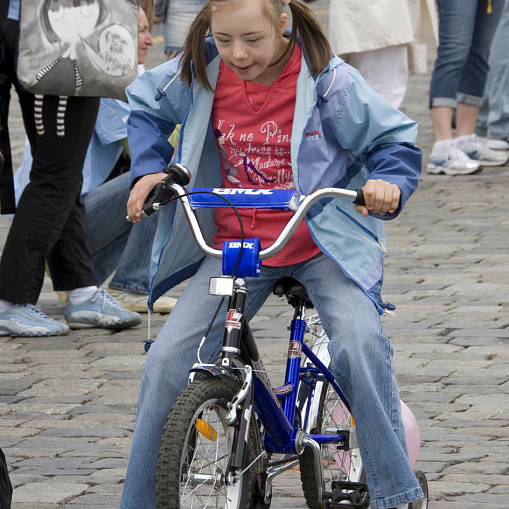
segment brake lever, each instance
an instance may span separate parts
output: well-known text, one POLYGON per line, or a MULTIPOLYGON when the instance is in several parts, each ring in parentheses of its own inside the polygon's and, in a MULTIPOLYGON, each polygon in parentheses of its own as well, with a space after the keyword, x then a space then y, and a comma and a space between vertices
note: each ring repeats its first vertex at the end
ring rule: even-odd
POLYGON ((161 206, 169 201, 174 197, 175 193, 170 184, 166 182, 166 178, 155 186, 149 194, 142 209, 141 213, 143 217, 147 217, 161 208, 161 206))

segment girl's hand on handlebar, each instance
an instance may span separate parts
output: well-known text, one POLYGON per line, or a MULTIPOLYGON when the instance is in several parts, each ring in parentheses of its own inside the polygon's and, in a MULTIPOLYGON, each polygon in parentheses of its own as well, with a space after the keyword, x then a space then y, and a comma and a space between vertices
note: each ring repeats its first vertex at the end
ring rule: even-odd
POLYGON ((141 212, 145 202, 152 189, 168 175, 162 172, 160 173, 149 174, 140 178, 136 183, 132 189, 127 204, 127 211, 129 219, 134 223, 141 221, 142 217, 141 212))
POLYGON ((368 180, 365 184, 362 189, 366 206, 356 205, 356 210, 364 216, 368 216, 369 211, 381 215, 394 212, 398 209, 401 192, 398 186, 382 180, 368 180))

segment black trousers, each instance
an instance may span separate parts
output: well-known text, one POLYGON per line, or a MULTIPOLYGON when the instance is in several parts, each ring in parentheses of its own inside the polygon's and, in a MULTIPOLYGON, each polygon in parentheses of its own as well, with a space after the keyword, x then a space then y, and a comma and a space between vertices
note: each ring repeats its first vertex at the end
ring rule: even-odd
MULTIPOLYGON (((91 97, 69 97, 64 116, 64 133, 60 130, 57 135, 57 113, 63 102, 57 96, 43 96, 42 105, 38 105, 39 131, 36 127, 35 109, 36 97, 19 86, 14 70, 15 57, 19 32, 19 23, 5 18, 4 5, 9 2, 3 2, 0 14, 0 46, 3 51, 0 73, 1 110, 2 124, 6 124, 11 86, 13 85, 18 93, 25 129, 31 145, 33 160, 29 183, 22 194, 4 247, 0 265, 0 299, 19 304, 36 304, 42 287, 46 260, 49 267, 55 290, 69 290, 95 284, 93 257, 90 247, 86 215, 80 195, 83 164, 96 121, 100 98, 91 97), (40 129, 42 120, 43 133, 40 129)), ((2 135, 0 149, 5 153, 8 148, 2 135)))

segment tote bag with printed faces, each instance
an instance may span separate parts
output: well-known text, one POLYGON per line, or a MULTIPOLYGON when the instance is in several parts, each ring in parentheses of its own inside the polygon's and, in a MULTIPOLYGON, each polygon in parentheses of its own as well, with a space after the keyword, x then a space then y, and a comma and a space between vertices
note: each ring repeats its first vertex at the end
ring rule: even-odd
POLYGON ((22 0, 20 12, 20 32, 17 74, 22 87, 31 93, 45 95, 110 97, 126 100, 125 89, 137 76, 138 16, 138 0, 22 0))

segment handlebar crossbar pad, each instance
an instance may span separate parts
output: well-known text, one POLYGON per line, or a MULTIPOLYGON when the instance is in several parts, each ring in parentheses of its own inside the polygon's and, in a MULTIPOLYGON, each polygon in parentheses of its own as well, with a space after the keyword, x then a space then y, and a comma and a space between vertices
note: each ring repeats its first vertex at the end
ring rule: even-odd
POLYGON ((236 208, 260 208, 280 210, 297 210, 301 196, 295 190, 253 189, 223 188, 194 188, 190 191, 200 193, 189 196, 192 208, 225 208, 231 206, 220 196, 223 196, 233 204, 236 208))

